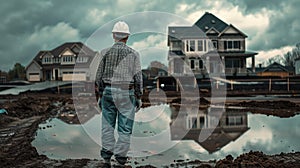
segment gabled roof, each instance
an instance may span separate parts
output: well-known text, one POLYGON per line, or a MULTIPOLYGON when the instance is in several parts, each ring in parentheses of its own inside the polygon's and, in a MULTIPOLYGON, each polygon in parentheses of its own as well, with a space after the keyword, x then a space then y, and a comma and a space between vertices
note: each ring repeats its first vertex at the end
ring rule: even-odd
POLYGON ((173 41, 185 39, 206 37, 205 33, 200 29, 196 26, 169 26, 168 29, 168 47, 170 43, 170 40, 173 41))
POLYGON ((222 32, 227 26, 228 28, 228 24, 227 24, 220 19, 214 15, 208 12, 207 12, 197 21, 196 21, 194 25, 198 26, 203 32, 205 32, 211 28, 214 27, 217 31, 222 32))
POLYGON ((216 35, 228 34, 225 32, 231 29, 232 29, 239 34, 244 37, 248 37, 245 34, 231 24, 229 24, 229 25, 214 15, 210 13, 206 12, 194 25, 190 26, 169 26, 168 29, 168 44, 169 46, 169 42, 172 38, 172 41, 176 39, 173 38, 181 39, 179 40, 186 38, 197 38, 206 37, 205 33, 210 34, 218 34, 216 35))
POLYGON ((67 52, 71 53, 71 54, 76 56, 76 53, 72 50, 69 48, 65 48, 58 56, 60 57, 67 52))
MULTIPOLYGON (((41 60, 41 56, 42 56, 46 53, 51 51, 39 51, 36 56, 35 56, 33 60, 41 66, 42 64, 41 60)), ((31 65, 31 62, 30 63, 31 65)))
POLYGON ((247 35, 242 32, 234 26, 231 24, 225 28, 219 35, 220 36, 224 34, 226 34, 227 31, 231 28, 240 34, 244 37, 247 37, 247 35))
POLYGON ((26 71, 30 66, 32 64, 36 64, 41 70, 41 64, 36 61, 37 60, 32 60, 25 68, 26 71))
MULTIPOLYGON (((85 45, 81 42, 67 42, 57 47, 52 50, 47 50, 41 51, 35 56, 34 60, 41 66, 42 64, 41 59, 42 61, 42 56, 46 54, 46 53, 50 53, 54 57, 59 57, 64 51, 69 50, 75 54, 77 56, 88 56, 93 57, 95 56, 97 52, 94 51, 85 45), (80 50, 74 49, 76 48, 80 48, 80 50)), ((87 63, 88 65, 92 60, 92 59, 91 57, 87 63)))
POLYGON ((205 33, 200 29, 196 26, 176 26, 172 27, 168 27, 168 35, 175 38, 182 39, 182 38, 201 37, 201 36, 205 37, 205 33))
MULTIPOLYGON (((209 152, 210 154, 215 152, 221 149, 225 146, 231 142, 235 141, 237 139, 251 128, 248 127, 241 127, 237 128, 216 128, 212 134, 204 141, 200 142, 197 140, 194 141, 197 143, 209 152), (231 136, 230 133, 232 133, 236 134, 235 136, 231 136), (216 131, 217 130, 219 131, 216 131)), ((203 129, 202 131, 204 131, 203 129)))
POLYGON ((213 27, 210 28, 210 29, 205 32, 208 34, 215 33, 219 34, 220 32, 216 29, 213 27))
POLYGON ((290 67, 284 66, 276 62, 273 62, 275 63, 271 64, 262 71, 263 72, 280 72, 284 71, 285 72, 289 72, 294 71, 292 67, 290 67))
POLYGON ((79 52, 75 50, 72 49, 76 46, 77 46, 83 50, 88 55, 94 55, 95 53, 95 52, 81 42, 69 42, 65 43, 57 47, 50 51, 54 56, 55 57, 59 56, 66 48, 69 48, 72 52, 76 54, 76 55, 80 53, 79 52))

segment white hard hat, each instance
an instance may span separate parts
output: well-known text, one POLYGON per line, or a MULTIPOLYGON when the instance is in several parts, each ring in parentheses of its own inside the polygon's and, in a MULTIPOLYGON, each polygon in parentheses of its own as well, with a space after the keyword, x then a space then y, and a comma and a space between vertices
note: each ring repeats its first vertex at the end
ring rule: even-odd
POLYGON ((123 21, 119 21, 116 23, 115 24, 113 28, 112 33, 124 33, 129 35, 130 33, 128 24, 123 21))

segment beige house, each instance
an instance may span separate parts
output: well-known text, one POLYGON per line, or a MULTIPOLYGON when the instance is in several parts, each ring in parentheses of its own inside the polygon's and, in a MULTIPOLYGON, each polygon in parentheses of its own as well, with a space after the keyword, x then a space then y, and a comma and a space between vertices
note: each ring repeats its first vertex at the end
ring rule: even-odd
POLYGON ((284 66, 276 62, 275 62, 264 68, 259 68, 259 70, 256 70, 257 76, 275 77, 277 76, 280 77, 284 78, 286 77, 293 76, 294 74, 294 68, 289 66, 284 66))
POLYGON ((69 42, 61 45, 51 50, 44 51, 40 51, 29 64, 26 68, 26 76, 28 80, 32 82, 43 81, 81 81, 92 80, 94 75, 97 63, 94 59, 99 58, 99 54, 80 42, 69 42))

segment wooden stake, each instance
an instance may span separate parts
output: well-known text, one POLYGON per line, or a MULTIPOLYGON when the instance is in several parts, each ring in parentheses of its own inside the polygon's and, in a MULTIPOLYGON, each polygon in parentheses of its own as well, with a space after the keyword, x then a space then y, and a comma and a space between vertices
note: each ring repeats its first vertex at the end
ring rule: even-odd
POLYGON ((159 78, 157 78, 157 92, 159 92, 159 78))
POLYGON ((269 80, 269 91, 271 91, 272 81, 271 77, 269 80))
POLYGON ((287 89, 289 92, 290 88, 290 85, 289 76, 287 79, 287 89))

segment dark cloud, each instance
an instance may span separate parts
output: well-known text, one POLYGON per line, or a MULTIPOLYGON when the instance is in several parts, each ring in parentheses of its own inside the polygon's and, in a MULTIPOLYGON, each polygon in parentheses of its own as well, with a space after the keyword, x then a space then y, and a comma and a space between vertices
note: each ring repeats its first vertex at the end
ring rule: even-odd
MULTIPOLYGON (((177 13, 183 17, 187 16, 190 14, 204 9, 208 11, 214 7, 214 2, 203 3, 203 1, 197 2, 189 0, 176 1, 176 3, 163 0, 151 1, 130 0, 132 1, 122 0, 113 1, 105 0, 91 0, 87 1, 71 0, 33 0, 29 1, 9 0, 11 1, 2 2, 0 6, 0 18, 1 22, 0 29, 1 38, 0 45, 0 55, 1 59, 0 66, 0 70, 7 70, 12 67, 15 62, 20 62, 26 66, 39 50, 51 49, 64 42, 69 41, 84 41, 95 31, 100 27, 114 19, 129 14, 136 12, 151 11, 160 11, 164 12, 177 13), (185 4, 189 6, 185 10, 179 11, 179 4, 185 4)), ((270 26, 265 31, 265 35, 255 43, 247 47, 253 50, 266 50, 294 44, 298 42, 300 27, 297 10, 300 6, 298 0, 282 1, 276 0, 271 3, 268 1, 246 1, 228 0, 230 3, 221 2, 229 5, 233 4, 238 5, 240 10, 246 15, 250 13, 260 13, 266 11, 271 11, 270 20, 270 26)), ((138 22, 136 26, 142 26, 149 24, 146 19, 138 22)), ((158 25, 165 20, 158 19, 150 24, 158 25)), ((260 23, 250 23, 254 25, 260 23)))
POLYGON ((257 0, 230 0, 228 1, 233 3, 233 4, 238 6, 246 12, 247 14, 255 12, 262 12, 260 11, 264 8, 273 10, 274 9, 278 9, 284 3, 286 3, 286 1, 278 0, 267 1, 257 0))
MULTIPOLYGON (((269 16, 269 25, 265 32, 261 38, 261 39, 252 44, 251 49, 256 50, 264 50, 280 48, 286 46, 293 46, 300 42, 299 38, 300 26, 299 14, 300 2, 299 0, 291 0, 287 1, 275 0, 270 1, 252 0, 249 1, 247 0, 242 1, 238 0, 228 0, 232 3, 239 6, 240 10, 242 10, 244 14, 259 13, 264 13, 269 16)), ((254 24, 259 24, 258 22, 254 24)))
POLYGON ((111 20, 130 13, 147 10, 162 10, 175 9, 166 3, 166 1, 148 2, 148 3, 140 1, 128 1, 120 0, 116 1, 102 0, 91 0, 87 1, 69 0, 62 1, 60 0, 39 0, 25 1, 11 0, 0 4, 0 19, 2 23, 0 26, 1 39, 0 44, 0 55, 1 59, 0 68, 2 70, 7 70, 12 67, 15 62, 20 62, 25 65, 27 65, 39 50, 51 49, 67 41, 83 41, 88 38, 91 34, 101 26, 111 20), (69 31, 77 31, 77 33, 68 34, 69 31), (157 8, 163 3, 164 4, 162 9, 157 8))

